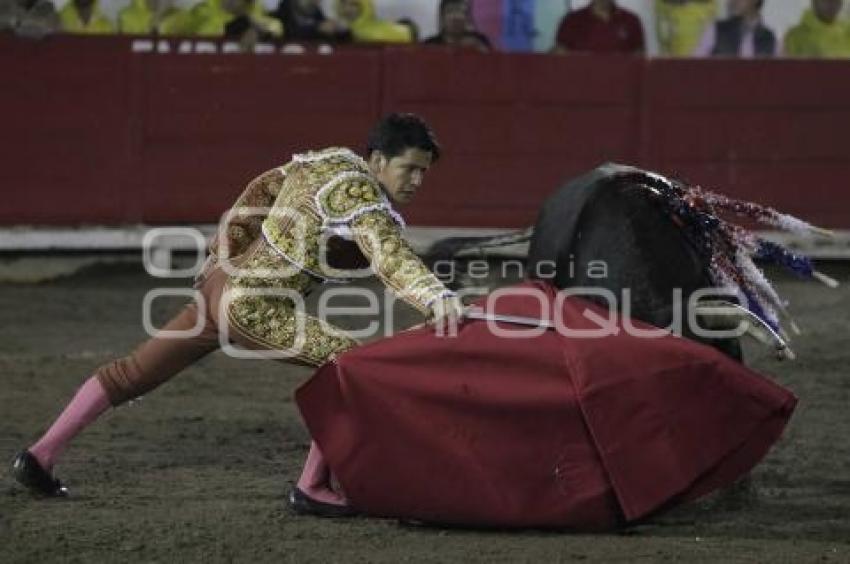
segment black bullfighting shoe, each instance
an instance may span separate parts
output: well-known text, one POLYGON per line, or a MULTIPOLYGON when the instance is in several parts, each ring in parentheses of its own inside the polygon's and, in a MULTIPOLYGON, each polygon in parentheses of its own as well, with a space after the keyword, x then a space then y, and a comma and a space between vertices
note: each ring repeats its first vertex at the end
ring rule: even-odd
POLYGON ((357 516, 358 512, 352 506, 332 504, 316 500, 310 497, 300 489, 296 487, 289 492, 288 505, 293 512, 299 515, 307 515, 328 518, 344 518, 357 516))
POLYGON ((64 497, 68 495, 68 490, 62 485, 60 481, 52 476, 49 472, 44 469, 35 457, 30 452, 25 450, 18 454, 15 458, 12 467, 12 474, 15 479, 33 493, 43 496, 50 497, 64 497))

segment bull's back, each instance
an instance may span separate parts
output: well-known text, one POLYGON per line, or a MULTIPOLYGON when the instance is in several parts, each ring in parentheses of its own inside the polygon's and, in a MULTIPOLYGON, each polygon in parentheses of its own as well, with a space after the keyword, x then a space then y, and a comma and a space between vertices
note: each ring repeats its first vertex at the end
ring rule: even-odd
MULTIPOLYGON (((604 289, 614 295, 619 312, 627 310, 631 317, 659 327, 669 327, 673 321, 678 290, 682 295, 683 335, 694 338, 688 327, 688 297, 698 290, 712 286, 704 260, 675 223, 662 204, 631 167, 605 164, 567 185, 546 202, 538 218, 529 253, 529 272, 532 277, 547 278, 560 289, 586 287, 604 289)), ((720 344, 719 348, 735 357, 739 357, 739 350, 730 351, 728 344, 720 344)))

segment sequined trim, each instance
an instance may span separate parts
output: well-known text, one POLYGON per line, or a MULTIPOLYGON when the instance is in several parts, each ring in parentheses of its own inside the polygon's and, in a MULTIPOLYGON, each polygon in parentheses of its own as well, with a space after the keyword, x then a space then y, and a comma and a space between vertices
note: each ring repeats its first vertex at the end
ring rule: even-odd
POLYGON ((303 153, 293 155, 292 161, 301 164, 313 163, 324 160, 335 159, 341 159, 356 165, 364 169, 368 169, 368 164, 364 159, 349 149, 345 148, 338 148, 334 149, 328 149, 321 151, 303 153))

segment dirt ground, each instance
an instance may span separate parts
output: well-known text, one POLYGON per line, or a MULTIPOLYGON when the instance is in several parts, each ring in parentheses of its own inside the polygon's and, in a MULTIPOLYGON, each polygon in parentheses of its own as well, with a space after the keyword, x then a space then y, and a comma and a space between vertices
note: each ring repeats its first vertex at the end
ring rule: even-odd
MULTIPOLYGON (((785 278, 778 283, 806 333, 794 342, 799 361, 781 364, 750 348, 750 362, 796 392, 802 401, 782 441, 755 471, 750 495, 704 500, 618 534, 588 535, 534 531, 519 532, 418 529, 390 520, 361 519, 330 521, 292 516, 285 507, 285 496, 305 457, 308 438, 292 400, 293 389, 311 375, 309 370, 274 362, 235 360, 216 352, 137 404, 110 412, 71 446, 57 471, 74 494, 67 500, 35 500, 12 481, 5 465, 0 480, 0 562, 453 562, 681 561, 696 562, 850 562, 850 268, 833 264, 822 267, 845 283, 838 291, 785 278)), ((143 294, 162 282, 148 277, 138 265, 92 267, 72 277, 34 284, 0 283, 0 455, 6 461, 40 434, 81 382, 99 364, 129 351, 144 335, 140 320, 143 294)), ((158 318, 178 304, 159 303, 158 318)), ((412 323, 415 317, 406 311, 399 323, 412 323)))

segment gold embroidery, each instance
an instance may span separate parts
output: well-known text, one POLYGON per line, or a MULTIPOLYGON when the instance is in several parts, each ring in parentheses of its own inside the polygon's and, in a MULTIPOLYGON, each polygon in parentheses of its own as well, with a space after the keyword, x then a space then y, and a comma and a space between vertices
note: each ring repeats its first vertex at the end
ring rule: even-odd
POLYGON ((354 158, 350 151, 331 149, 298 157, 281 169, 274 169, 255 179, 240 197, 234 208, 272 207, 267 217, 236 217, 226 231, 232 255, 239 254, 239 272, 228 281, 234 296, 228 307, 228 318, 242 333, 271 348, 286 350, 297 344, 297 327, 304 326, 304 342, 296 358, 317 365, 357 344, 338 328, 301 312, 291 297, 272 295, 275 291, 289 291, 304 296, 316 282, 314 275, 332 279, 338 276, 337 271, 325 272, 328 265, 321 264, 320 255, 327 234, 338 228, 351 228, 360 251, 369 259, 376 273, 386 285, 423 313, 429 314, 434 301, 447 294, 447 290, 412 251, 402 236, 400 221, 362 159, 354 158), (270 289, 271 295, 254 295, 250 291, 270 289))
POLYGON ((403 238, 399 225, 386 212, 379 210, 365 213, 353 221, 355 239, 371 261, 375 273, 383 282, 403 299, 425 314, 431 314, 431 304, 436 300, 448 294, 446 288, 415 254, 403 238))
POLYGON ((221 233, 217 234, 210 246, 210 253, 220 258, 229 258, 241 255, 261 234, 261 227, 265 214, 259 214, 250 212, 249 208, 263 208, 268 209, 273 203, 282 183, 284 176, 280 169, 273 169, 262 174, 249 183, 232 208, 229 216, 229 220, 224 230, 226 241, 220 241, 221 233))
POLYGON ((332 280, 345 280, 345 275, 329 268, 320 258, 327 224, 345 225, 345 219, 362 210, 370 209, 385 202, 377 182, 370 175, 365 165, 348 157, 337 149, 308 154, 306 158, 312 159, 319 155, 328 154, 327 158, 305 162, 294 162, 287 174, 271 212, 261 226, 271 245, 288 259, 320 277, 332 280))
POLYGON ((332 357, 356 346, 358 342, 331 325, 296 309, 292 301, 284 299, 273 301, 264 296, 239 296, 237 292, 228 312, 229 322, 242 332, 249 335, 253 340, 270 349, 291 352, 296 359, 318 367, 332 357))
POLYGON ((301 296, 307 295, 316 282, 309 275, 287 263, 265 242, 261 241, 241 266, 240 275, 229 278, 230 300, 228 307, 228 319, 239 331, 268 348, 278 350, 291 350, 295 347, 295 358, 313 365, 321 365, 334 355, 356 346, 357 342, 340 330, 327 323, 306 314, 297 307, 292 297, 274 294, 285 290, 301 296), (269 290, 269 294, 257 295, 256 290, 269 290), (299 331, 303 331, 299 340, 299 331))
POLYGON ((364 174, 351 175, 336 185, 318 195, 320 208, 319 212, 330 221, 343 221, 354 213, 361 209, 385 203, 380 191, 374 180, 364 174))

